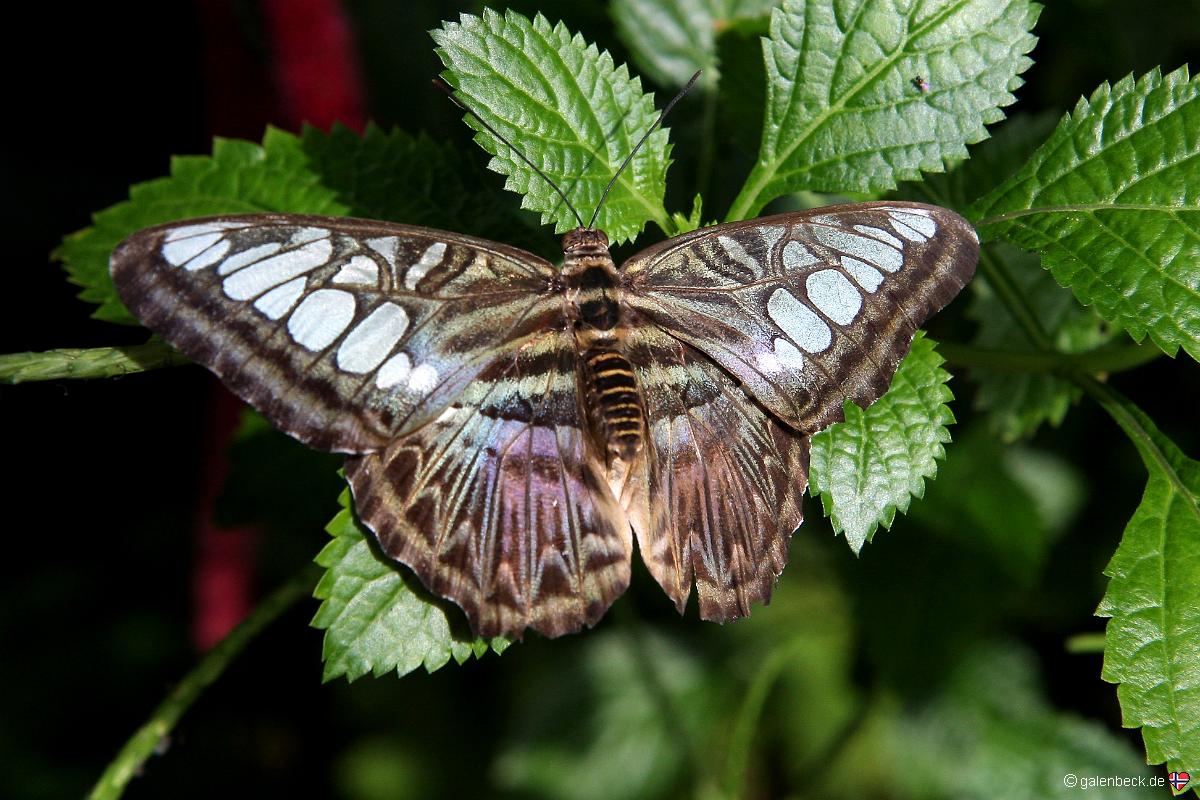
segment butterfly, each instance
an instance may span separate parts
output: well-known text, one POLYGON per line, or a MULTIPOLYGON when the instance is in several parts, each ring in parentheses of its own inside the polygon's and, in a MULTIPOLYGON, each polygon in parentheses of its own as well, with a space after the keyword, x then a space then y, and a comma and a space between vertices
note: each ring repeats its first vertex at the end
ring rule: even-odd
POLYGON ((563 266, 507 245, 466 235, 385 221, 273 214, 201 218, 147 228, 128 237, 111 255, 110 272, 121 300, 140 321, 211 372, 282 431, 315 448, 347 454, 345 469, 357 512, 386 555, 409 566, 430 591, 462 607, 476 635, 520 638, 528 628, 551 638, 594 625, 629 584, 634 537, 648 570, 682 614, 694 584, 701 618, 720 621, 746 616, 756 602, 766 602, 787 560, 789 538, 801 522, 811 435, 840 419, 846 399, 865 406, 884 393, 917 328, 956 295, 974 273, 980 242, 968 221, 944 208, 900 200, 819 208, 702 228, 652 246, 616 267, 594 215, 562 238, 563 266))
POLYGON ((897 201, 835 206, 701 228, 655 245, 615 268, 602 231, 580 227, 564 236, 562 269, 529 252, 462 234, 379 221, 270 214, 199 219, 147 228, 126 239, 111 255, 111 274, 122 301, 145 325, 211 371, 282 431, 315 448, 349 454, 345 466, 357 512, 387 555, 410 566, 427 588, 463 607, 476 634, 519 637, 527 627, 553 637, 593 625, 629 583, 634 535, 647 568, 681 612, 695 584, 701 618, 723 621, 746 615, 755 602, 766 601, 786 562, 789 537, 800 524, 810 436, 841 417, 844 400, 868 405, 885 391, 918 326, 953 298, 973 274, 979 242, 969 222, 945 208, 897 201))

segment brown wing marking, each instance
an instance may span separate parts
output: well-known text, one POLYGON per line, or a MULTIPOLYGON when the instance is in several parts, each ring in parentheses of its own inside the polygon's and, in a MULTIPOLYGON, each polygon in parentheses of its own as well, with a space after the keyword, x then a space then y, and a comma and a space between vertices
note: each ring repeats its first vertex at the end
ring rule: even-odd
POLYGON ((776 579, 786 564, 789 538, 802 521, 801 500, 807 483, 808 439, 782 426, 753 403, 729 377, 700 353, 652 327, 636 328, 628 352, 645 395, 649 434, 643 463, 630 473, 621 498, 636 533, 641 554, 650 571, 682 613, 694 581, 702 619, 724 621, 748 615, 753 602, 768 602, 776 579))
MULTIPOLYGON (((506 345, 562 321, 561 300, 548 293, 555 270, 541 258, 502 245, 444 231, 365 220, 289 215, 249 215, 190 220, 141 230, 115 248, 109 267, 122 302, 145 324, 192 359, 212 370, 238 395, 263 413, 277 428, 316 448, 354 453, 372 451, 436 418, 451 401, 506 345), (333 337, 309 348, 289 328, 308 300, 321 292, 351 299, 351 309, 333 337), (392 340, 370 322, 377 312, 400 318, 398 338, 392 340), (414 381, 382 379, 393 357, 405 359, 414 381), (344 349, 356 339, 360 350, 376 356, 355 367, 344 349), (274 306, 266 302, 281 291, 289 300, 274 306), (300 282, 294 293, 282 291, 300 282)), ((331 315, 308 315, 310 324, 331 315)))
POLYGON ((595 624, 628 584, 632 546, 629 522, 605 483, 603 461, 593 447, 579 405, 573 341, 568 331, 544 334, 489 366, 436 422, 389 445, 384 452, 347 458, 346 469, 360 517, 376 534, 385 553, 410 566, 429 589, 463 607, 477 635, 520 637, 527 626, 551 638, 595 624))

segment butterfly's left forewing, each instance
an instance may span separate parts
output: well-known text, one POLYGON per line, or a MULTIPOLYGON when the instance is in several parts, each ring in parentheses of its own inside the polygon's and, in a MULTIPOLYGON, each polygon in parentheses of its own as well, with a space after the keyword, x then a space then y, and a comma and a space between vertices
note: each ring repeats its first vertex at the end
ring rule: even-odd
POLYGON ((610 491, 580 403, 574 342, 553 266, 541 258, 496 243, 433 229, 343 218, 257 215, 195 220, 140 231, 115 250, 110 269, 122 300, 146 325, 209 369, 280 429, 315 447, 352 453, 345 465, 359 517, 373 530, 386 554, 411 566, 428 588, 462 606, 478 634, 520 636, 527 626, 552 637, 595 623, 628 583, 632 542, 628 520, 610 491))
POLYGON ((317 448, 353 453, 382 449, 393 439, 432 421, 484 368, 548 327, 563 326, 562 300, 550 291, 556 271, 545 259, 486 240, 425 228, 362 220, 284 215, 254 215, 192 220, 146 229, 125 240, 114 252, 110 270, 122 301, 141 321, 194 360, 206 366, 278 428, 317 448))
POLYGON ((702 352, 730 373, 763 406, 796 431, 812 433, 841 418, 844 400, 864 406, 884 393, 917 328, 958 293, 973 273, 978 256, 979 240, 970 224, 955 213, 939 207, 895 201, 822 208, 700 229, 637 254, 623 268, 628 304, 642 319, 702 352))

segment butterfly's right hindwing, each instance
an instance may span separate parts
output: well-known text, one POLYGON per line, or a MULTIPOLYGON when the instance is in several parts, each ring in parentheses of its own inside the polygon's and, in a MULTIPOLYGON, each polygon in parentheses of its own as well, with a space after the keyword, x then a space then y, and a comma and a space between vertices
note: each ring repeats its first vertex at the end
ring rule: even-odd
POLYGON ((195 220, 146 229, 128 238, 113 254, 110 270, 122 301, 145 325, 210 370, 280 429, 317 448, 351 453, 381 450, 394 438, 434 420, 490 362, 521 346, 538 331, 563 327, 561 299, 549 292, 555 271, 547 261, 519 250, 467 236, 418 227, 340 218, 259 215, 195 220))

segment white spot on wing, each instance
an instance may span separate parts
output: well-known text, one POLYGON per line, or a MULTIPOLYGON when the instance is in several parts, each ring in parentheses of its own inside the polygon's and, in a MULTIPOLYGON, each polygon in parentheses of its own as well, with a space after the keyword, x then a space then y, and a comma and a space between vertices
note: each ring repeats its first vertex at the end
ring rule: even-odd
POLYGON ((775 245, 787 230, 782 226, 765 226, 759 229, 759 232, 764 244, 764 250, 768 255, 772 252, 775 245))
POLYGON ((356 304, 354 296, 348 292, 329 289, 320 289, 307 296, 290 316, 287 325, 289 333, 298 344, 312 351, 322 350, 331 344, 353 320, 356 304))
POLYGON ((162 248, 162 255, 169 263, 175 266, 180 266, 222 239, 222 233, 208 233, 206 234, 176 239, 165 244, 162 248))
POLYGON ((292 308, 298 300, 303 292, 307 279, 301 276, 273 289, 260 297, 255 301, 254 306, 266 316, 273 320, 278 320, 292 308))
POLYGON ((779 288, 772 293, 767 305, 768 314, 780 329, 800 347, 811 353, 817 353, 826 349, 832 342, 832 333, 828 325, 810 308, 798 300, 785 289, 779 288))
POLYGON ((411 370, 411 361, 408 355, 402 352, 393 356, 383 363, 376 375, 376 387, 380 389, 387 389, 407 380, 411 370))
POLYGON ((313 227, 303 228, 296 231, 289 240, 289 245, 293 246, 303 244, 330 236, 330 231, 326 229, 313 227))
POLYGON ((842 266, 858 284, 869 292, 874 292, 879 288, 884 278, 883 274, 868 264, 848 256, 842 256, 840 260, 842 266))
POLYGON ((217 275, 224 276, 254 262, 266 257, 282 249, 282 242, 272 242, 247 249, 235 254, 224 261, 217 269, 217 275))
POLYGON ((173 242, 178 240, 200 235, 246 227, 248 223, 236 221, 217 221, 213 222, 178 227, 170 231, 165 238, 165 242, 173 242))
POLYGON ((308 243, 299 249, 286 251, 262 260, 224 279, 223 286, 225 294, 235 300, 248 300, 275 286, 306 273, 328 261, 332 253, 332 242, 328 238, 308 243))
POLYGON ((422 364, 414 368, 408 380, 408 388, 413 392, 420 395, 428 394, 432 389, 436 387, 439 377, 437 370, 433 367, 427 364, 422 364))
POLYGON ((367 256, 358 255, 352 258, 347 264, 343 266, 333 278, 331 282, 335 284, 353 284, 375 286, 378 282, 378 266, 374 260, 367 256))
POLYGON ((784 247, 782 258, 786 270, 791 271, 815 264, 821 261, 813 253, 797 241, 789 241, 784 247))
POLYGON ((800 351, 789 341, 781 337, 776 337, 774 341, 774 349, 776 358, 782 367, 794 370, 799 370, 803 368, 804 364, 804 358, 800 351))
POLYGON ((365 244, 384 258, 388 265, 394 267, 396 260, 396 251, 398 242, 398 238, 394 236, 387 236, 366 240, 365 244))
POLYGON ((408 328, 408 315, 402 307, 386 301, 378 307, 351 331, 339 346, 336 357, 339 368, 352 373, 361 374, 376 368, 387 357, 408 328))
POLYGON ((188 271, 197 271, 206 267, 210 266, 220 260, 230 248, 231 244, 227 238, 222 240, 206 249, 201 253, 184 264, 184 269, 188 271))
POLYGON ((760 265, 742 246, 737 240, 727 236, 718 236, 718 243, 729 257, 745 266, 753 272, 757 272, 760 265))
POLYGON ((818 241, 830 247, 874 265, 888 272, 895 272, 903 266, 903 256, 901 252, 889 245, 875 239, 849 232, 843 228, 818 225, 813 225, 811 229, 818 241))
POLYGON ((446 244, 442 242, 435 242, 426 249, 419 260, 408 268, 405 277, 405 287, 410 290, 414 290, 419 282, 430 270, 441 262, 445 254, 446 244))
POLYGON ((906 210, 889 210, 888 213, 893 227, 900 235, 909 240, 920 243, 925 241, 936 232, 936 222, 925 213, 918 213, 906 210))
POLYGON ((853 228, 860 233, 883 241, 900 250, 903 249, 904 243, 881 228, 864 225, 857 225, 853 228))
POLYGON ((846 326, 853 322, 862 308, 862 296, 849 280, 840 271, 825 268, 808 276, 805 283, 809 301, 838 325, 846 326))

